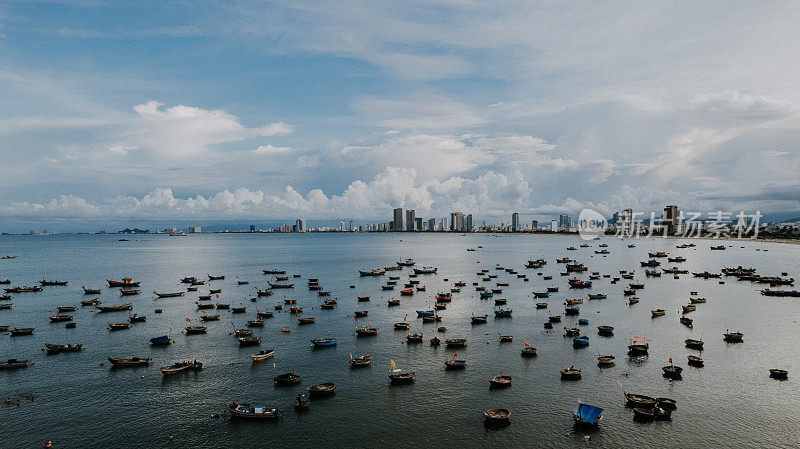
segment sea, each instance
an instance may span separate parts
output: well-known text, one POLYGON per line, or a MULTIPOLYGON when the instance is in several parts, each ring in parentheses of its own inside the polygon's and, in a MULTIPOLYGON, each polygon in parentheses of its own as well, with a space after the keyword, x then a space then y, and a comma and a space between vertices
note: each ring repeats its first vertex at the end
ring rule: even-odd
POLYGON ((800 246, 768 242, 608 238, 584 243, 578 236, 428 233, 358 233, 254 234, 129 235, 69 235, 0 237, 0 254, 18 257, 0 261, 0 279, 10 279, 12 285, 32 285, 43 279, 69 281, 68 285, 45 287, 42 292, 13 294, 11 310, 0 310, 0 325, 36 328, 33 336, 0 335, 0 359, 29 359, 36 363, 24 369, 0 372, 0 447, 41 447, 50 440, 55 448, 110 447, 554 447, 797 447, 800 443, 800 356, 800 299, 761 296, 761 286, 727 277, 706 280, 687 275, 647 278, 640 263, 656 250, 686 257, 686 262, 661 264, 696 271, 720 272, 723 267, 755 267, 760 274, 799 276, 800 246), (87 298, 80 287, 103 288, 98 296, 104 305, 128 302, 147 320, 122 331, 108 331, 108 324, 128 321, 128 312, 100 313, 85 305, 74 312, 75 329, 48 320, 58 305, 78 305, 87 298), (261 346, 239 347, 233 332, 259 311, 267 311, 292 298, 316 324, 300 326, 286 306, 252 334, 261 338, 261 346), (622 391, 677 400, 671 421, 635 422, 622 391), (439 272, 416 277, 427 291, 399 296, 411 268, 372 277, 359 276, 359 271, 389 266, 409 258, 439 272), (569 257, 604 275, 589 289, 570 289, 557 258, 569 257), (233 400, 280 409, 280 418, 272 422, 231 420, 225 406, 233 400), (211 301, 247 307, 245 315, 222 309, 220 321, 201 322, 197 296, 221 288, 211 301), (440 313, 441 323, 424 325, 415 311, 433 309, 435 293, 448 291, 462 279, 467 284, 440 313), (309 412, 297 414, 291 405, 310 385, 335 381, 335 396, 312 401, 309 412), (580 402, 604 408, 604 417, 594 431, 574 427, 572 412, 580 402), (250 301, 271 279, 262 269, 284 269, 295 287, 250 301), (453 349, 428 344, 432 337, 467 339, 467 347, 456 349, 467 369, 448 372, 444 362, 455 355, 453 349), (200 360, 204 369, 165 378, 158 368, 181 360, 200 360), (141 282, 142 295, 122 297, 105 280, 127 277, 141 282), (612 282, 624 269, 646 286, 636 293, 641 302, 631 305, 623 292, 631 281, 612 282), (494 408, 510 409, 510 425, 500 428, 484 426, 483 411, 494 408), (185 276, 207 280, 209 275, 225 275, 179 297, 159 299, 152 293, 186 291, 185 276), (154 364, 141 368, 112 368, 107 357, 152 357, 154 364), (338 303, 333 310, 319 309, 323 298, 307 288, 308 278, 316 278, 338 303), (416 372, 413 385, 389 385, 390 361, 399 368, 416 372), (694 293, 708 300, 687 316, 693 319, 692 329, 680 323, 681 309, 694 293), (626 347, 635 336, 651 340, 648 357, 629 358, 626 347), (45 355, 44 343, 84 344, 82 352, 45 355), (577 327, 591 339, 588 347, 575 349, 562 327, 577 327), (406 344, 407 331, 394 330, 393 324, 405 321, 424 335, 422 344, 406 344), (274 387, 273 376, 292 371, 303 376, 297 387, 274 387), (499 281, 510 283, 491 299, 481 299, 473 283, 491 288, 499 281), (510 389, 490 389, 489 379, 501 373, 513 377, 510 389), (664 378, 661 368, 671 362, 684 368, 681 381, 664 378), (563 316, 566 299, 585 299, 576 318, 563 316), (505 298, 512 318, 494 318, 494 298, 505 298), (561 381, 559 370, 573 366, 582 370, 581 381, 561 381), (371 367, 351 370, 349 356, 372 355, 371 367), (380 328, 378 336, 357 339, 355 328, 368 324, 380 328), (310 341, 323 336, 338 339, 335 347, 315 350, 310 341), (745 341, 732 345, 722 340, 726 329, 742 331, 745 341), (273 348, 273 359, 252 364, 250 354, 273 348), (168 334, 175 342, 165 347, 150 346, 149 338, 168 334), (616 356, 615 367, 599 368, 596 360, 599 354, 616 356), (780 381, 768 377, 770 367, 789 370, 789 380, 780 381), (207 335, 184 335, 187 325, 208 325, 207 335), (696 369, 686 364, 688 354, 701 355, 706 366, 696 369), (703 352, 686 349, 685 338, 703 339, 703 352), (401 276, 396 289, 381 290, 389 275, 401 276), (537 358, 521 357, 525 342, 537 349, 537 358), (548 262, 541 269, 525 269, 525 262, 538 259, 548 262), (597 325, 614 326, 612 337, 598 336, 597 325), (489 315, 488 324, 471 325, 471 315, 489 315), (532 295, 550 287, 560 288, 544 300, 532 295), (484 269, 499 276, 487 283, 477 273, 484 269), (562 315, 562 322, 544 329, 550 315, 562 315), (605 293, 607 300, 587 300, 588 293, 605 293), (527 281, 496 267, 509 268, 527 276, 527 281), (666 309, 664 317, 651 318, 651 309, 666 309), (500 335, 513 335, 512 343, 500 343, 500 335), (356 310, 368 310, 368 317, 354 318, 356 310), (610 254, 594 254, 604 242, 610 254), (391 298, 401 299, 401 306, 388 307, 391 298), (547 309, 536 309, 536 302, 548 302, 547 309), (370 296, 370 302, 357 302, 357 296, 370 296), (695 243, 694 248, 675 248, 684 243, 695 243), (709 247, 724 244, 725 251, 709 247))

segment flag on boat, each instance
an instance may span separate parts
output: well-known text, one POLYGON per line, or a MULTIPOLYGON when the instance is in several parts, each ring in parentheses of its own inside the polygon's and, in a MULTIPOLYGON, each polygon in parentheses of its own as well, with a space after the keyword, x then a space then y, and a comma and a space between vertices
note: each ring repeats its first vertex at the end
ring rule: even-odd
POLYGON ((671 364, 673 363, 672 358, 669 359, 669 360, 670 365, 671 364))
POLYGON ((187 322, 191 322, 191 318, 187 317, 186 320, 187 322))
POLYGON ((392 370, 397 370, 396 364, 394 360, 392 358, 390 361, 390 365, 392 370))

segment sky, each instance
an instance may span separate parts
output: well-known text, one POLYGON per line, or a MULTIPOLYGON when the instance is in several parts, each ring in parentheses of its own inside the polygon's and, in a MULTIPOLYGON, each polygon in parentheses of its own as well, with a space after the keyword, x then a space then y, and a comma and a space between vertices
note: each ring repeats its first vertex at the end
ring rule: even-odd
POLYGON ((526 219, 578 212, 588 206, 606 214, 625 208, 660 211, 668 203, 694 212, 730 211, 794 212, 800 210, 800 51, 800 3, 787 1, 744 2, 524 1, 235 1, 109 2, 79 1, 0 1, 0 230, 22 231, 56 223, 61 230, 95 229, 104 223, 265 221, 328 220, 389 221, 392 207, 414 208, 421 217, 446 217, 452 210, 472 213, 476 221, 508 221, 515 210, 526 219))

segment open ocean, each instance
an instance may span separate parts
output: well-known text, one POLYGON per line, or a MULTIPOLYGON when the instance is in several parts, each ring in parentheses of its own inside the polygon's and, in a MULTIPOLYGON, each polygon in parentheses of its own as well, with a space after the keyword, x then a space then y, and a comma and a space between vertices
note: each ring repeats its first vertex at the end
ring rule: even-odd
POLYGON ((37 328, 33 337, 0 336, 0 359, 33 359, 35 365, 15 371, 0 371, 0 398, 22 398, 19 405, 0 404, 0 447, 40 447, 49 440, 57 448, 100 447, 424 447, 784 447, 800 445, 800 358, 800 299, 760 296, 762 286, 729 278, 705 280, 686 275, 646 278, 640 264, 651 250, 687 257, 680 265, 661 259, 664 266, 719 273, 722 267, 753 266, 761 274, 800 277, 800 245, 693 240, 697 248, 675 249, 682 240, 662 239, 631 240, 605 239, 610 255, 594 255, 600 241, 572 252, 564 249, 584 243, 576 236, 417 234, 203 234, 180 237, 149 235, 118 236, 0 236, 0 255, 17 255, 15 260, 0 260, 0 279, 10 278, 13 285, 32 285, 42 279, 70 281, 67 286, 45 287, 43 292, 14 294, 12 310, 0 310, 0 325, 37 328), (127 322, 128 313, 97 313, 85 306, 74 313, 77 329, 47 320, 57 305, 79 305, 86 297, 80 286, 101 287, 103 305, 116 303, 119 293, 104 281, 126 276, 141 282, 142 295, 122 298, 148 319, 125 331, 109 332, 107 322, 127 322), (180 279, 190 275, 205 280, 208 274, 228 277, 209 284, 222 290, 219 302, 248 306, 248 315, 221 310, 221 321, 200 323, 194 291, 177 298, 155 299, 154 291, 186 291, 180 279), (631 307, 622 293, 630 281, 600 278, 589 291, 569 289, 556 258, 570 257, 605 275, 635 269, 636 280, 647 284, 631 307), (263 339, 260 346, 240 348, 231 330, 284 300, 293 297, 317 323, 300 327, 287 307, 252 332, 263 339), (678 400, 670 422, 637 423, 624 402, 618 379, 627 391, 678 400), (585 301, 572 325, 590 337, 590 347, 576 350, 562 332, 570 317, 547 332, 543 327, 550 313, 563 315, 566 298, 585 298, 590 293, 606 293, 609 299, 585 301), (389 266, 411 256, 419 266, 438 266, 438 274, 417 277, 427 290, 406 298, 399 293, 410 269, 377 277, 359 277, 358 270, 389 266), (507 298, 513 318, 494 319, 494 300, 481 300, 472 282, 490 286, 475 274, 484 267, 511 284, 496 297, 507 298), (232 422, 224 408, 232 399, 279 408, 283 415, 275 422, 232 422), (446 338, 466 337, 468 345, 457 353, 468 362, 465 371, 444 371, 452 350, 428 345, 438 325, 447 326, 446 338), (441 324, 422 324, 414 311, 432 309, 436 292, 448 290, 458 279, 468 282, 442 312, 441 324), (291 406, 298 392, 321 382, 337 382, 335 396, 313 401, 309 413, 297 415, 291 406), (575 430, 571 413, 580 400, 606 409, 598 431, 575 430), (267 288, 266 268, 285 269, 296 287, 251 303, 255 286, 267 288), (204 370, 164 379, 157 367, 192 358, 203 362, 204 370), (483 409, 509 407, 511 425, 500 430, 483 427, 483 409), (389 386, 389 361, 416 373, 416 382, 406 386, 389 386), (679 323, 680 310, 694 290, 709 300, 687 315, 695 321, 691 329, 679 323), (629 337, 652 339, 649 356, 631 361, 626 355, 629 337), (147 368, 111 369, 109 356, 154 358, 147 368), (311 276, 339 302, 334 310, 320 310, 321 299, 305 285, 311 276), (47 356, 41 349, 45 343, 81 343, 85 351, 47 356), (423 344, 406 345, 404 332, 392 328, 407 315, 412 331, 424 332, 423 344), (303 375, 301 386, 274 388, 273 375, 290 371, 303 375), (684 369, 683 380, 669 381, 660 371, 670 358, 684 369), (503 371, 514 378, 510 389, 490 390, 489 379, 503 371), (562 382, 558 371, 571 365, 583 370, 582 381, 562 382), (371 368, 350 369, 348 355, 372 354, 371 368), (381 328, 378 337, 356 338, 355 328, 368 323, 381 328), (254 365, 248 356, 260 349, 275 349, 274 359, 254 365), (313 350, 310 338, 337 337, 337 347, 313 350), (210 327, 207 335, 183 335, 187 320, 210 327), (150 347, 148 338, 171 333, 176 342, 167 347, 150 347), (725 344, 722 334, 727 328, 744 332, 742 344, 725 344), (597 353, 616 355, 615 367, 597 368, 597 353), (702 354, 684 347, 687 336, 706 341, 702 354), (789 369, 789 381, 769 379, 768 368, 789 369), (525 340, 538 349, 538 357, 526 359, 519 354, 525 340), (530 283, 494 268, 497 264, 528 274, 530 283), (390 274, 402 276, 395 291, 380 290, 390 274), (550 286, 561 287, 547 299, 534 299, 532 293, 550 286), (687 354, 702 355, 704 368, 686 366, 687 354), (470 325, 471 314, 490 314, 487 325, 470 325), (523 268, 528 258, 548 261, 541 270, 523 268), (597 325, 615 326, 614 337, 597 336, 597 325), (370 311, 367 318, 354 319, 355 306, 370 311), (652 319, 650 309, 666 308, 667 316, 652 319), (514 335, 513 343, 500 343, 498 333, 514 335), (387 307, 388 298, 401 298, 401 307, 387 307), (710 244, 728 245, 726 251, 709 251, 710 244), (371 302, 357 304, 358 295, 371 295, 371 302), (578 326, 576 318, 589 318, 589 326, 578 326), (547 301, 550 309, 536 310, 539 301, 547 301), (251 284, 236 285, 236 277, 251 284))

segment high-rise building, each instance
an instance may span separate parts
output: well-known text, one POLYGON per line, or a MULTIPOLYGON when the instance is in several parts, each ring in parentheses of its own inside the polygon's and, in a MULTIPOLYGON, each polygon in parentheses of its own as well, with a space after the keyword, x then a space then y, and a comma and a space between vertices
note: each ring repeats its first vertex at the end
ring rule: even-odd
POLYGON ((395 208, 393 214, 392 231, 403 231, 403 208, 395 208))
POLYGON ((463 230, 464 224, 464 214, 461 212, 455 212, 451 213, 450 224, 450 230, 452 231, 459 232, 463 230))
POLYGON ((462 232, 472 232, 473 226, 472 219, 473 221, 472 214, 467 214, 464 220, 464 226, 463 224, 462 232))
POLYGON ((678 213, 678 205, 669 205, 665 207, 664 212, 662 218, 662 225, 667 226, 667 232, 670 234, 674 233, 676 227, 679 223, 678 222, 679 218, 678 213))
POLYGON ((295 225, 298 232, 304 232, 308 229, 306 229, 306 224, 305 219, 297 219, 296 221, 296 225, 295 225))
POLYGON ((410 210, 406 210, 406 226, 405 230, 410 232, 411 231, 415 231, 415 210, 413 209, 408 209, 410 210))
POLYGON ((557 232, 558 230, 558 223, 556 220, 552 220, 551 223, 550 230, 553 232, 557 232))
POLYGON ((422 231, 423 225, 423 219, 421 218, 415 218, 414 223, 414 230, 417 231, 422 231))
POLYGON ((250 232, 255 232, 255 225, 250 225, 250 229, 249 227, 250 232))
POLYGON ((430 218, 428 221, 428 231, 435 231, 436 229, 436 219, 434 218, 430 218))
POLYGON ((539 221, 537 220, 532 220, 531 225, 532 230, 537 230, 539 226, 539 221))
POLYGON ((440 231, 444 231, 447 230, 447 218, 443 218, 442 217, 440 226, 438 230, 440 231))
POLYGON ((188 228, 188 233, 201 233, 201 227, 199 226, 192 226, 188 228))
POLYGON ((512 214, 511 227, 511 231, 514 232, 518 232, 520 229, 520 224, 519 220, 520 216, 519 213, 515 212, 512 214))
POLYGON ((354 231, 354 222, 351 220, 349 223, 349 231, 352 232, 354 231))
POLYGON ((561 214, 559 217, 559 227, 563 229, 568 229, 572 226, 572 222, 571 217, 567 214, 561 214))

